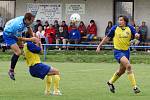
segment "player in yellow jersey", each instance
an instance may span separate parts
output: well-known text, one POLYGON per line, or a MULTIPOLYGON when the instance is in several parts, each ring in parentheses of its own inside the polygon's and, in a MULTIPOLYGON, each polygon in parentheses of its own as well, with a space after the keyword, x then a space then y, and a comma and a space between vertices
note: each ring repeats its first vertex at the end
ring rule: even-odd
POLYGON ((26 61, 26 62, 29 67, 29 71, 31 75, 32 76, 37 78, 44 79, 46 75, 46 84, 45 95, 51 95, 49 94, 56 95, 62 95, 59 90, 59 88, 60 74, 58 70, 58 69, 55 68, 51 66, 41 63, 40 57, 39 56, 39 52, 40 54, 43 50, 41 43, 38 43, 36 44, 32 42, 29 42, 25 43, 23 50, 24 52, 24 54, 26 61), (54 77, 54 90, 52 94, 50 91, 50 89, 52 81, 52 74, 54 77))
POLYGON ((114 93, 115 93, 115 88, 113 84, 117 79, 127 71, 128 78, 131 83, 131 84, 133 88, 134 93, 140 93, 140 91, 136 84, 136 82, 132 68, 129 60, 130 56, 130 49, 129 49, 131 37, 133 36, 137 39, 138 39, 140 35, 137 33, 133 26, 129 25, 128 22, 128 18, 125 16, 119 16, 118 25, 114 25, 111 29, 108 35, 102 40, 98 46, 96 51, 99 52, 100 52, 100 50, 103 44, 109 40, 111 38, 113 38, 114 48, 114 56, 116 60, 117 60, 119 64, 120 62, 120 66, 119 68, 112 77, 107 83, 111 92, 114 93))

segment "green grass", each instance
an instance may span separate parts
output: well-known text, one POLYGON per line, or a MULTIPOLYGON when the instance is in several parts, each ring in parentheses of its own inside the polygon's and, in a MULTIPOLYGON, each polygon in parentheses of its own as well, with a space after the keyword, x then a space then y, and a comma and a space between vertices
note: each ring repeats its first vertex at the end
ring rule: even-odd
MULTIPOLYGON (((47 59, 46 61, 49 62, 65 62, 82 63, 100 63, 104 62, 109 63, 116 63, 116 60, 114 59, 113 52, 110 50, 101 51, 100 53, 96 53, 96 52, 92 50, 93 51, 73 51, 69 50, 71 51, 48 51, 48 54, 46 55, 47 59)), ((150 64, 150 53, 141 51, 139 51, 135 53, 133 52, 131 52, 131 63, 138 64, 144 63, 145 64, 150 64)), ((0 52, 0 60, 3 61, 9 61, 12 55, 12 52, 8 51, 4 53, 2 52, 0 52)), ((20 60, 24 61, 23 60, 23 57, 21 55, 20 60)), ((42 54, 41 57, 42 61, 44 58, 44 57, 42 54)))
POLYGON ((8 61, 1 61, 0 64, 0 100, 149 100, 150 96, 150 91, 149 87, 150 87, 149 81, 150 77, 149 72, 149 65, 145 64, 134 64, 134 70, 137 81, 141 89, 141 94, 135 95, 132 91, 129 81, 127 80, 127 76, 126 74, 122 77, 115 83, 116 89, 116 93, 114 94, 110 93, 105 83, 107 82, 117 68, 118 64, 112 63, 114 64, 108 63, 57 63, 59 62, 55 63, 46 62, 46 64, 50 64, 57 68, 61 71, 61 80, 60 84, 61 90, 63 94, 64 95, 56 97, 54 96, 44 96, 44 85, 45 87, 44 81, 31 77, 28 72, 28 68, 25 63, 21 61, 17 63, 16 72, 16 80, 15 82, 9 79, 8 75, 7 74, 9 63, 8 61))

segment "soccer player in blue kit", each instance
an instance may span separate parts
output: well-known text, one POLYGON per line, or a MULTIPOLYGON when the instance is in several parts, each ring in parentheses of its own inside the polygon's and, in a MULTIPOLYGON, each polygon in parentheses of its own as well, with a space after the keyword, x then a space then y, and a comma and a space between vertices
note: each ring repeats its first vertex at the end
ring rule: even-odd
POLYGON ((39 40, 38 38, 34 37, 33 36, 33 32, 31 27, 30 26, 33 22, 35 17, 31 13, 27 13, 23 16, 20 16, 10 20, 7 22, 4 28, 3 37, 4 40, 7 45, 10 46, 10 47, 14 53, 11 59, 10 69, 9 70, 8 74, 12 80, 15 80, 14 71, 16 64, 20 55, 21 55, 21 51, 18 45, 17 44, 18 39, 20 41, 27 41, 38 42, 39 40), (27 38, 19 37, 16 35, 20 34, 25 31, 26 30, 27 30, 31 37, 32 38, 27 38))

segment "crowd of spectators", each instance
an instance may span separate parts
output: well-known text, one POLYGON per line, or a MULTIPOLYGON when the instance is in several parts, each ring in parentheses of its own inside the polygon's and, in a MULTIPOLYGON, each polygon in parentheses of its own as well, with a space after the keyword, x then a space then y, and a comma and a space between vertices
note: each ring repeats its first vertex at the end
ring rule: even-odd
MULTIPOLYGON (((65 21, 62 21, 60 24, 56 19, 53 24, 49 24, 49 23, 47 20, 43 25, 42 22, 39 20, 37 20, 35 25, 33 26, 33 30, 36 36, 40 38, 41 38, 42 43, 45 44, 43 43, 50 44, 55 44, 53 43, 59 44, 79 44, 81 42, 82 38, 82 37, 86 37, 87 42, 88 41, 92 41, 93 37, 96 36, 97 36, 97 27, 95 21, 93 20, 90 21, 88 26, 86 28, 86 26, 83 21, 79 22, 80 23, 76 23, 70 22, 70 23, 68 26, 65 21)), ((62 46, 63 49, 66 49, 66 45, 62 46)), ((56 48, 61 49, 61 47, 60 46, 56 46, 56 48)))
MULTIPOLYGON (((42 43, 45 44, 64 44, 64 45, 64 46, 60 46, 56 45, 56 49, 66 49, 67 47, 66 48, 65 44, 74 44, 78 44, 82 42, 84 36, 84 41, 88 42, 93 40, 95 36, 96 38, 97 36, 97 26, 94 20, 90 20, 89 23, 90 24, 85 25, 83 21, 81 21, 77 23, 70 22, 68 26, 67 23, 65 21, 59 22, 56 19, 53 23, 49 23, 48 21, 43 22, 40 20, 36 20, 36 22, 33 27, 33 32, 34 30, 35 36, 36 36, 40 38, 42 43)), ((137 31, 137 32, 141 34, 140 41, 141 42, 146 43, 148 39, 148 29, 145 21, 142 21, 141 25, 139 26, 135 24, 134 20, 132 20, 131 23, 131 25, 133 25, 137 31)), ((113 25, 113 23, 112 21, 108 21, 108 25, 106 26, 105 33, 105 37, 108 34, 113 25)), ((0 30, 1 32, 3 31, 3 27, 0 23, 0 30)), ((2 36, 0 36, 0 40, 2 41, 2 36)), ((111 39, 110 39, 111 41, 113 40, 111 39)))

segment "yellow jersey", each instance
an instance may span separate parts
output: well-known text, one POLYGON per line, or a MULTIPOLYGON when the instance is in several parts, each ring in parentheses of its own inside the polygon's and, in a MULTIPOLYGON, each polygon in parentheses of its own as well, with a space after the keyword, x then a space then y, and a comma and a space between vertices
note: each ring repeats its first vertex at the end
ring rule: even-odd
POLYGON ((41 63, 40 57, 38 53, 41 51, 41 48, 35 45, 35 44, 31 42, 26 42, 28 43, 25 43, 23 50, 24 51, 24 55, 26 60, 27 66, 31 67, 32 66, 38 63, 41 63))
POLYGON ((130 45, 130 41, 132 37, 132 35, 135 35, 136 33, 136 31, 134 27, 130 25, 128 25, 125 27, 120 27, 117 25, 116 25, 112 27, 108 35, 108 37, 112 37, 113 38, 114 48, 118 50, 128 50, 130 45))

